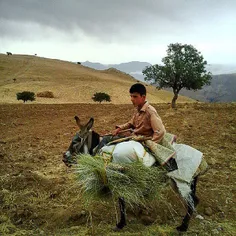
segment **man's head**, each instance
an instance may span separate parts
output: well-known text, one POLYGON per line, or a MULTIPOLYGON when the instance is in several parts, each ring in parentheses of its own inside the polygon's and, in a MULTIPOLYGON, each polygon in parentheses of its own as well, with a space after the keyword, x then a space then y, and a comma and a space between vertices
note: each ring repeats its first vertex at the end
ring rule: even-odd
POLYGON ((139 83, 135 83, 137 84, 132 85, 129 91, 130 92, 131 100, 134 106, 140 108, 143 106, 146 100, 146 89, 144 85, 139 83))

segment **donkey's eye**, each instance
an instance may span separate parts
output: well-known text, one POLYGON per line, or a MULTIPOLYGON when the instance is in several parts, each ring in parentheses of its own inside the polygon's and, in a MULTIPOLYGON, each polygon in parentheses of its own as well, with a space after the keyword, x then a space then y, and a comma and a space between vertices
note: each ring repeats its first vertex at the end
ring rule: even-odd
POLYGON ((74 145, 75 144, 81 142, 82 139, 81 138, 79 135, 76 135, 73 139, 72 141, 74 145))

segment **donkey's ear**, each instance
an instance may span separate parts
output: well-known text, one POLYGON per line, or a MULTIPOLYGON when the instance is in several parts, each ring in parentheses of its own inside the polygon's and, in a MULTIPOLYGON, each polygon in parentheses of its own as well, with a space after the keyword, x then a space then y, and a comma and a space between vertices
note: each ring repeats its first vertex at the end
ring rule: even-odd
POLYGON ((80 120, 78 116, 73 117, 75 118, 76 122, 76 124, 79 126, 77 127, 81 127, 81 125, 80 120))
POLYGON ((94 123, 94 118, 90 118, 89 122, 86 124, 87 131, 88 129, 89 131, 92 127, 94 123))

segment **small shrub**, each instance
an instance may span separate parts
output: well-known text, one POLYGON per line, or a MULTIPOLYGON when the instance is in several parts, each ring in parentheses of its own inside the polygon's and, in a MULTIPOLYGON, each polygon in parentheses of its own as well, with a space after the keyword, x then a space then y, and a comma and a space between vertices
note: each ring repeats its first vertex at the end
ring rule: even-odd
POLYGON ((20 92, 16 94, 17 98, 17 100, 23 100, 25 104, 26 101, 34 101, 35 99, 35 94, 34 92, 24 91, 22 92, 20 92))
POLYGON ((111 100, 110 95, 107 94, 102 92, 98 92, 100 93, 95 93, 92 98, 93 100, 93 101, 101 103, 103 101, 105 101, 110 102, 111 100))
POLYGON ((55 97, 53 93, 54 92, 48 91, 45 91, 37 93, 37 97, 52 98, 54 98, 55 97))

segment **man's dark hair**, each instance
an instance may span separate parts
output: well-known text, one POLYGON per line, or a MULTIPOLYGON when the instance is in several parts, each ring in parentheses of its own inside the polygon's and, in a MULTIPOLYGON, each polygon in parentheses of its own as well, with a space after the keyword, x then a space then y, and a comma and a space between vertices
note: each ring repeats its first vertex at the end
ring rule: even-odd
POLYGON ((146 96, 146 89, 144 85, 139 83, 135 83, 137 84, 132 85, 129 92, 131 93, 135 93, 135 92, 140 94, 141 96, 144 95, 146 96))

